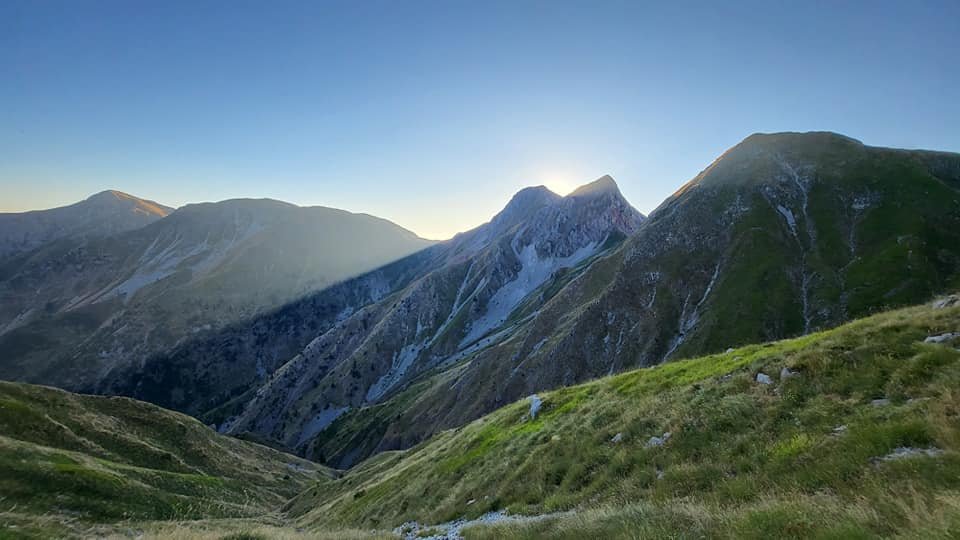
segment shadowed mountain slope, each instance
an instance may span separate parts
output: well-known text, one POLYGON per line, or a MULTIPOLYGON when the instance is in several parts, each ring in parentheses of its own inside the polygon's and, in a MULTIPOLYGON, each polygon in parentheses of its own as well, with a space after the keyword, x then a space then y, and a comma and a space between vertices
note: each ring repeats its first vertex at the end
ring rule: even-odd
POLYGON ((161 220, 139 229, 98 239, 56 241, 0 264, 0 352, 0 377, 37 382, 75 389, 97 384, 110 370, 142 363, 151 353, 168 349, 192 337, 250 317, 428 246, 429 242, 383 219, 322 207, 303 208, 273 200, 232 200, 184 206, 161 220))

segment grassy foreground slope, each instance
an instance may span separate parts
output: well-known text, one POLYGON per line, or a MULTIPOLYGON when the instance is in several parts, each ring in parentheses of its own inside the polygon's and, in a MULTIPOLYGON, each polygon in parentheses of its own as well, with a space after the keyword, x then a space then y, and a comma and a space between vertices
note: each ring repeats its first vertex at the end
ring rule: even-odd
POLYGON ((132 399, 83 396, 51 388, 17 383, 0 382, 0 524, 0 538, 11 536, 61 537, 68 535, 86 535, 98 525, 145 521, 260 516, 276 510, 284 501, 311 483, 333 477, 329 470, 311 462, 264 447, 217 434, 193 418, 132 399))
POLYGON ((467 537, 765 537, 954 536, 960 531, 960 337, 945 338, 939 343, 924 343, 928 337, 960 332, 960 305, 935 308, 930 304, 884 313, 811 335, 635 371, 542 394, 543 406, 533 420, 528 399, 517 402, 458 429, 443 432, 409 451, 384 453, 365 462, 338 480, 305 491, 287 506, 303 526, 319 528, 342 526, 390 528, 410 519, 433 524, 499 509, 527 515, 574 511, 532 523, 467 528, 467 537), (769 377, 769 385, 757 381, 759 373, 769 377))

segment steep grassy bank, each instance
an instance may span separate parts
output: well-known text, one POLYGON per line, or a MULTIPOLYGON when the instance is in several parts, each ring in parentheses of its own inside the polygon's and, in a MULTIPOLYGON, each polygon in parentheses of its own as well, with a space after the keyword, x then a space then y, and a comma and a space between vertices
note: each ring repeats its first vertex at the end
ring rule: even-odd
POLYGON ((100 524, 149 520, 188 520, 213 517, 245 517, 267 515, 311 482, 325 481, 334 476, 330 471, 311 462, 257 445, 219 435, 193 418, 130 399, 82 396, 51 388, 15 383, 0 382, 0 524, 0 537, 84 535, 100 524))
POLYGON ((491 537, 684 535, 718 537, 798 537, 947 536, 960 532, 960 354, 957 337, 924 344, 927 337, 960 331, 960 307, 935 308, 925 305, 875 315, 826 332, 631 372, 543 394, 543 408, 532 420, 529 401, 522 400, 459 429, 443 432, 409 451, 381 454, 336 481, 305 491, 288 505, 289 512, 309 527, 348 526, 390 528, 410 519, 432 524, 503 508, 515 513, 538 514, 574 509, 575 514, 529 524, 467 529, 468 536, 491 537), (769 376, 771 385, 758 382, 759 374, 769 376))

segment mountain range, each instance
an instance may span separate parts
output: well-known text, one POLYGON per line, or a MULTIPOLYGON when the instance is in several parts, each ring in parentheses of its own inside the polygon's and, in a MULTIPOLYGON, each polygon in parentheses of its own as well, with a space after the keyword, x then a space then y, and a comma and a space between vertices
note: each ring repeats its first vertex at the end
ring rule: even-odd
MULTIPOLYGON (((48 211, 44 223, 79 219, 93 201, 113 200, 99 227, 49 226, 44 231, 74 230, 74 234, 23 232, 0 264, 0 378, 53 385, 73 391, 135 398, 194 416, 223 434, 351 472, 320 491, 307 489, 285 507, 303 523, 326 527, 399 525, 402 518, 444 520, 510 505, 547 512, 581 504, 589 495, 590 479, 559 470, 553 478, 511 453, 522 443, 543 454, 547 470, 577 453, 565 443, 542 447, 538 410, 567 423, 569 411, 583 411, 593 422, 584 436, 601 442, 616 436, 603 426, 623 423, 628 437, 667 437, 678 429, 696 443, 689 410, 666 422, 655 419, 656 387, 673 391, 697 396, 707 378, 772 366, 818 376, 852 368, 819 364, 817 354, 883 355, 914 363, 926 353, 893 335, 883 350, 870 348, 854 327, 839 334, 851 350, 825 342, 784 365, 782 356, 821 340, 841 324, 960 289, 960 154, 872 147, 833 132, 753 134, 723 154, 645 217, 630 205, 612 178, 606 175, 562 197, 541 186, 522 189, 489 222, 442 242, 430 242, 379 218, 325 208, 303 208, 271 200, 233 200, 171 209, 111 191, 70 207, 48 211), (634 380, 660 376, 615 374, 666 363, 692 371, 671 382, 643 383, 643 418, 622 418, 593 392, 616 404, 634 380), (514 463, 537 479, 540 491, 515 498, 480 479, 485 459, 514 463), (423 475, 447 481, 445 500, 421 492, 423 475), (759 352, 748 345, 800 337, 785 349, 759 352), (460 473, 476 479, 470 486, 449 480, 460 473), (553 481, 567 499, 549 500, 553 481), (417 497, 436 505, 435 511, 410 501, 417 497), (573 386, 604 377, 602 385, 573 386), (131 226, 130 213, 145 221, 131 226)), ((953 320, 924 313, 924 321, 901 331, 911 334, 955 331, 953 320)), ((865 391, 829 387, 850 400, 885 399, 879 382, 865 391)), ((673 474, 705 466, 691 445, 689 458, 673 474)), ((710 393, 703 404, 722 410, 740 407, 710 393)), ((895 314, 868 324, 899 329, 895 314)), ((737 382, 720 384, 725 395, 747 383, 737 374, 737 382)), ((907 446, 936 440, 932 435, 900 442, 907 446)), ((893 366, 878 367, 877 382, 891 375, 893 366)), ((674 495, 691 492, 677 479, 674 495)), ((825 416, 854 421, 831 409, 825 416)), ((795 436, 777 423, 778 436, 795 436)))
MULTIPOLYGON (((272 200, 231 200, 218 203, 187 205, 133 229, 99 235, 88 229, 83 235, 53 239, 29 251, 3 258, 0 264, 0 346, 3 377, 78 389, 97 381, 119 366, 135 365, 154 352, 167 349, 199 333, 211 331, 280 306, 289 301, 428 246, 429 242, 383 219, 322 207, 303 208, 272 200)), ((157 206, 118 192, 107 192, 70 207, 46 211, 52 221, 60 215, 69 222, 105 206, 99 224, 104 231, 123 229, 130 220, 124 209, 157 206)), ((11 220, 32 214, 2 215, 11 220)))
POLYGON ((957 286, 960 267, 960 161, 955 154, 875 148, 833 133, 782 134, 748 136, 671 196, 646 219, 632 208, 608 175, 561 198, 541 186, 522 190, 489 223, 369 272, 308 294, 273 310, 247 311, 249 315, 144 351, 135 362, 111 361, 93 377, 70 375, 73 389, 136 397, 195 415, 226 433, 252 437, 340 467, 348 467, 377 452, 408 447, 441 430, 457 426, 531 393, 670 359, 720 351, 733 346, 804 334, 885 308, 911 303, 957 286))

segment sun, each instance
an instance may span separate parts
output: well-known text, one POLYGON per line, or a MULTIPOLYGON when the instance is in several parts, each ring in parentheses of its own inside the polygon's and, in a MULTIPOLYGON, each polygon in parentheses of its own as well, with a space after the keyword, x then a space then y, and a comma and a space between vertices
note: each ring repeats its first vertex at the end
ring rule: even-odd
POLYGON ((553 171, 541 173, 537 175, 537 180, 551 191, 559 195, 564 196, 573 191, 577 186, 576 179, 570 174, 553 171))
POLYGON ((574 187, 569 181, 551 179, 544 182, 543 185, 558 195, 564 196, 573 191, 574 187))

